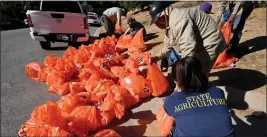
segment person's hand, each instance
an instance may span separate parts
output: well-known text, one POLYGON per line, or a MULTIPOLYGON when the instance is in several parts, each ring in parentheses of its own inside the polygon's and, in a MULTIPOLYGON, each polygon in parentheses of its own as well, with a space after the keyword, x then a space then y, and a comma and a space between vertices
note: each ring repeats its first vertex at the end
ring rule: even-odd
POLYGON ((235 20, 236 16, 237 15, 231 15, 229 19, 230 24, 231 23, 235 20))
POLYGON ((116 29, 116 33, 117 32, 120 34, 124 33, 123 32, 121 27, 117 27, 116 29))
POLYGON ((221 22, 219 22, 218 26, 220 30, 223 26, 223 23, 221 22))

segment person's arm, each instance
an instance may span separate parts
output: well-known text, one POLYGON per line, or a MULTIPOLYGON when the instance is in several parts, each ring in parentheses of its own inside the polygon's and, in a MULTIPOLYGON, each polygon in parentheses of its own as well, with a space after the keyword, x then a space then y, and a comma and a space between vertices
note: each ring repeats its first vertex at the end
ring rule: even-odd
POLYGON ((191 19, 187 18, 183 18, 179 23, 177 26, 179 27, 178 30, 177 35, 179 39, 179 40, 177 44, 174 48, 178 48, 178 45, 181 53, 181 58, 183 58, 187 56, 193 56, 195 52, 195 47, 197 46, 196 37, 194 29, 195 28, 194 24, 191 19))
POLYGON ((168 54, 173 48, 171 44, 173 44, 173 43, 172 39, 173 40, 171 36, 169 38, 166 34, 164 40, 164 45, 160 52, 159 52, 151 57, 152 59, 152 61, 156 61, 161 59, 167 56, 168 54))
POLYGON ((121 11, 120 9, 117 13, 117 21, 120 28, 121 26, 121 11))
POLYGON ((218 25, 221 21, 222 15, 226 8, 228 2, 226 1, 222 2, 220 2, 217 14, 216 15, 216 19, 215 20, 218 25))
POLYGON ((125 35, 129 32, 131 28, 130 27, 125 31, 124 35, 125 35))
POLYGON ((230 22, 233 22, 234 21, 236 16, 240 9, 241 9, 242 5, 243 2, 241 1, 237 1, 233 10, 229 19, 230 22))

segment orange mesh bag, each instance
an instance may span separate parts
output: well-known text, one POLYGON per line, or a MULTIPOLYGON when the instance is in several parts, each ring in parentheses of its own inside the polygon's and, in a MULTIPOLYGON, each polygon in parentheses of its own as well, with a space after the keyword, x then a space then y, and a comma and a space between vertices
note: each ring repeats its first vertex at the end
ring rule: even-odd
POLYGON ((101 40, 95 40, 93 44, 95 45, 99 45, 100 41, 101 40))
POLYGON ((123 52, 127 50, 133 38, 131 35, 122 35, 119 39, 116 45, 115 50, 118 52, 123 52))
POLYGON ((70 93, 75 94, 82 92, 86 92, 85 85, 85 83, 83 82, 69 82, 69 85, 70 93))
POLYGON ((222 68, 228 67, 229 66, 233 63, 239 60, 237 59, 239 58, 228 56, 226 50, 227 52, 227 49, 223 51, 217 58, 215 63, 213 67, 213 69, 222 68))
POLYGON ((48 90, 49 93, 55 93, 61 95, 61 96, 69 94, 70 92, 69 82, 58 82, 60 83, 55 83, 50 86, 48 90))
POLYGON ((128 58, 130 59, 126 59, 121 62, 123 63, 126 70, 127 71, 128 71, 134 74, 138 74, 139 72, 138 66, 139 68, 138 63, 138 62, 132 58, 128 58))
POLYGON ((107 54, 111 54, 111 55, 115 54, 115 44, 116 46, 115 40, 114 42, 111 38, 107 37, 105 38, 103 38, 101 39, 99 44, 99 48, 105 52, 107 54))
POLYGON ((38 80, 42 82, 45 82, 47 78, 47 74, 44 69, 40 69, 42 70, 38 73, 38 80))
POLYGON ((150 96, 152 91, 151 87, 147 80, 143 78, 143 77, 139 75, 132 74, 128 76, 127 76, 120 80, 120 85, 125 88, 130 92, 132 96, 136 97, 137 96, 139 98, 145 98, 150 96))
POLYGON ((101 130, 94 134, 89 136, 90 137, 122 137, 120 135, 113 130, 111 129, 104 129, 102 130, 101 130))
POLYGON ((113 55, 107 54, 106 53, 105 58, 107 61, 106 62, 108 66, 108 67, 113 66, 117 66, 121 65, 121 62, 125 59, 124 56, 117 53, 113 55))
POLYGON ((127 77, 126 69, 123 67, 118 66, 114 66, 110 68, 111 72, 117 77, 119 77, 119 79, 121 79, 125 77, 126 75, 127 77))
POLYGON ((225 39, 226 44, 230 44, 229 43, 231 39, 232 29, 232 25, 228 20, 228 23, 227 21, 221 29, 221 33, 222 32, 225 39))
POLYGON ((38 81, 42 81, 42 82, 46 81, 46 74, 43 69, 41 65, 39 63, 35 62, 32 62, 28 64, 25 67, 25 71, 26 75, 34 80, 38 81))
POLYGON ((152 83, 151 84, 153 90, 152 91, 152 95, 155 96, 159 96, 163 94, 165 92, 170 88, 168 80, 166 78, 159 69, 155 63, 151 64, 153 65, 148 65, 147 80, 148 80, 152 83))
POLYGON ((110 36, 112 37, 108 36, 106 38, 106 43, 112 45, 113 47, 117 44, 118 40, 115 35, 110 36))
POLYGON ((91 62, 95 60, 97 58, 103 58, 106 54, 104 51, 99 48, 94 48, 96 49, 91 50, 91 55, 89 61, 91 62))
POLYGON ((91 48, 92 47, 83 45, 81 46, 80 46, 78 51, 82 50, 83 51, 88 52, 86 53, 90 53, 91 48))
POLYGON ((121 62, 124 58, 119 55, 107 55, 109 54, 105 55, 105 58, 96 58, 93 62, 93 63, 96 67, 100 67, 108 69, 112 66, 120 66, 122 63, 121 62))
POLYGON ((107 127, 112 121, 115 117, 115 115, 113 111, 98 111, 100 114, 101 127, 104 128, 102 127, 107 127))
POLYGON ((48 55, 45 59, 43 63, 45 67, 54 67, 56 65, 57 61, 59 58, 58 56, 54 54, 49 54, 51 55, 48 55))
POLYGON ((59 77, 60 76, 54 75, 48 74, 50 75, 47 75, 46 83, 49 87, 50 86, 56 83, 61 83, 65 81, 59 77))
POLYGON ((173 125, 174 118, 167 115, 167 114, 164 110, 163 106, 161 106, 157 112, 156 116, 157 122, 156 120, 157 128, 161 136, 168 136, 172 128, 172 123, 173 125))
POLYGON ((49 102, 46 103, 35 108, 32 113, 31 116, 32 120, 33 120, 41 124, 46 124, 57 127, 65 128, 67 125, 67 123, 63 116, 61 115, 61 111, 57 103, 49 101, 49 102))
POLYGON ((128 108, 130 108, 140 102, 139 98, 137 97, 132 96, 127 89, 124 88, 118 85, 114 85, 110 87, 110 91, 112 91, 115 95, 114 99, 118 101, 121 101, 125 103, 125 107, 128 108))
POLYGON ((141 52, 143 53, 130 53, 130 57, 131 57, 138 62, 138 65, 145 65, 149 64, 149 61, 151 57, 150 53, 146 52, 141 52))
POLYGON ((144 42, 144 38, 143 34, 144 28, 141 28, 135 35, 132 40, 128 49, 129 52, 141 52, 146 51, 147 47, 144 42))
POLYGON ((93 62, 94 66, 98 67, 102 67, 104 63, 105 64, 108 60, 105 58, 96 58, 93 62))
POLYGON ((88 94, 78 94, 72 95, 74 94, 68 94, 70 95, 63 96, 60 100, 56 102, 61 110, 62 113, 70 114, 75 108, 79 106, 83 106, 87 104, 88 100, 90 99, 90 95, 88 94))
POLYGON ((24 124, 21 127, 18 133, 18 136, 22 137, 27 136, 47 136, 48 134, 48 130, 47 126, 49 125, 41 125, 39 124, 35 121, 31 119, 29 120, 24 124))
POLYGON ((77 134, 79 136, 88 136, 89 133, 95 131, 103 126, 102 125, 100 118, 101 116, 99 110, 94 106, 82 106, 75 108, 70 114, 69 120, 71 121, 68 124, 70 131, 77 134))
POLYGON ((48 133, 48 137, 65 137, 74 136, 74 135, 58 127, 53 127, 49 126, 48 130, 49 132, 48 133))
POLYGON ((123 96, 120 92, 115 92, 109 91, 102 104, 99 108, 100 111, 114 111, 117 118, 121 119, 121 118, 125 113, 125 109, 126 107, 123 96))
POLYGON ((90 51, 86 51, 86 50, 79 49, 77 53, 76 55, 75 53, 74 61, 75 65, 80 67, 85 63, 89 61, 90 57, 90 51))
POLYGON ((89 69, 87 68, 81 68, 80 70, 79 68, 79 73, 78 78, 82 81, 86 81, 90 78, 91 74, 89 69))
POLYGON ((39 123, 31 119, 30 119, 23 125, 21 127, 19 131, 18 136, 22 137, 27 136, 58 136, 70 136, 73 135, 69 133, 63 129, 59 127, 55 127, 48 125, 43 124, 39 124, 39 123))
POLYGON ((97 74, 102 78, 115 78, 115 75, 110 71, 106 69, 109 69, 105 66, 101 67, 97 67, 92 63, 88 62, 90 63, 86 63, 84 66, 84 68, 88 68, 88 71, 92 74, 97 74))
POLYGON ((122 28, 121 27, 117 27, 115 30, 117 33, 122 34, 123 32, 122 28))
POLYGON ((71 46, 69 46, 66 50, 63 55, 63 58, 66 59, 73 61, 74 61, 74 58, 76 54, 78 51, 77 49, 71 46))
POLYGON ((65 81, 71 81, 73 78, 76 73, 77 75, 78 69, 74 63, 73 61, 64 59, 58 59, 55 68, 57 70, 56 73, 53 74, 56 75, 65 81))
POLYGON ((115 85, 114 81, 105 79, 101 80, 95 80, 89 79, 87 82, 85 87, 87 92, 91 93, 94 96, 100 101, 104 99, 105 95, 106 96, 109 89, 112 85, 115 85))

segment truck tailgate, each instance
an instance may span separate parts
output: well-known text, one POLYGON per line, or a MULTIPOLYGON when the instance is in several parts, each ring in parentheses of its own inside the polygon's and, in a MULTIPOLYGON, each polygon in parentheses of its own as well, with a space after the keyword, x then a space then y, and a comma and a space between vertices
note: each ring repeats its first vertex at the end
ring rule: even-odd
POLYGON ((57 12, 43 11, 28 10, 26 14, 31 16, 32 24, 33 22, 33 27, 31 28, 33 32, 44 33, 61 33, 65 34, 70 33, 74 34, 75 33, 85 33, 86 30, 89 31, 86 29, 84 27, 84 21, 85 15, 76 13, 57 12))

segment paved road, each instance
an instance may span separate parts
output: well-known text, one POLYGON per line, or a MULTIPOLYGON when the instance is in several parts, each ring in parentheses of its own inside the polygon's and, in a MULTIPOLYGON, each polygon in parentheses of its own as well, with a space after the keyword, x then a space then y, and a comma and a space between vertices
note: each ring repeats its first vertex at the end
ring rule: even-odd
MULTIPOLYGON (((5 31, 1 32, 1 136, 16 136, 20 126, 22 124, 29 118, 31 113, 35 107, 44 103, 48 101, 54 101, 59 99, 58 95, 46 93, 48 88, 44 83, 39 83, 28 78, 25 74, 24 70, 24 66, 28 63, 34 61, 41 63, 47 55, 52 54, 56 54, 59 56, 63 55, 64 50, 56 50, 48 51, 42 50, 37 41, 32 40, 29 33, 29 29, 21 29, 17 30, 5 31)), ((97 28, 95 27, 90 27, 90 34, 94 34, 97 28)), ((67 44, 60 44, 56 43, 51 46, 62 46, 67 44)))

